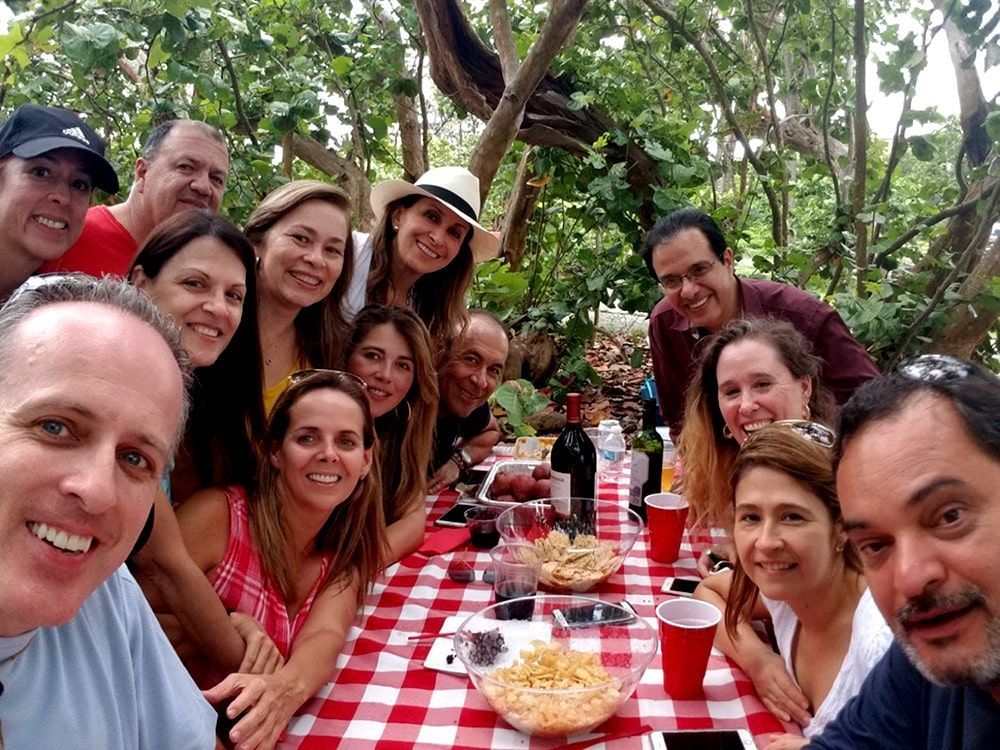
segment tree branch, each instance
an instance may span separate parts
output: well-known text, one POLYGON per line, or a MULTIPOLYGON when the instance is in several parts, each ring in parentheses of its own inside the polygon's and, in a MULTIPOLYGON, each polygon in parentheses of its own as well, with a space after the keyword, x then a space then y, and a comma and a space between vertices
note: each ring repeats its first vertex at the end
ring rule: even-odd
POLYGON ((868 137, 866 83, 866 59, 867 49, 865 33, 865 0, 854 0, 853 46, 855 70, 854 155, 854 170, 852 190, 853 197, 852 204, 855 239, 856 281, 856 293, 859 298, 867 297, 865 278, 868 269, 867 232, 865 223, 860 217, 865 205, 867 162, 867 145, 868 137))
POLYGON ((546 19, 538 36, 511 82, 506 87, 500 101, 489 119, 470 160, 469 169, 479 178, 481 195, 484 199, 503 157, 516 136, 523 118, 526 102, 546 73, 552 61, 568 43, 574 34, 588 0, 553 0, 551 13, 546 19))
POLYGON ((645 4, 654 12, 664 17, 672 28, 696 50, 705 64, 726 120, 743 147, 748 159, 761 179, 761 185, 767 198, 771 212, 772 237, 777 246, 781 246, 781 212, 779 202, 770 180, 766 167, 754 152, 743 129, 733 113, 731 102, 727 94, 720 74, 715 64, 711 53, 700 39, 692 33, 682 24, 674 10, 658 0, 644 0, 645 4))
POLYGON ((521 62, 519 58, 513 36, 506 0, 489 0, 489 14, 491 19, 493 39, 500 60, 504 83, 508 85, 513 81, 521 62))
POLYGON ((1000 202, 1000 192, 994 191, 990 199, 986 210, 974 236, 970 239, 959 258, 937 289, 925 308, 908 328, 893 360, 890 367, 895 365, 905 356, 908 346, 943 298, 948 289, 989 236, 1000 202))
POLYGON ((904 245, 923 230, 939 223, 944 220, 975 209, 979 202, 990 197, 996 189, 1000 182, 994 180, 990 185, 986 186, 976 197, 955 205, 934 215, 921 220, 894 240, 892 244, 878 254, 875 259, 875 265, 883 265, 887 258, 904 245))
POLYGON ((827 87, 824 97, 822 109, 822 127, 823 143, 825 160, 830 171, 834 191, 835 203, 838 213, 842 209, 843 199, 839 182, 838 172, 831 154, 829 128, 829 106, 836 75, 836 21, 834 8, 831 4, 830 10, 831 24, 831 44, 830 69, 827 87))
POLYGON ((230 84, 234 94, 234 104, 237 116, 246 130, 246 134, 255 147, 259 149, 259 145, 255 133, 256 128, 251 123, 245 111, 239 86, 239 82, 224 40, 219 39, 217 45, 230 81, 230 84))

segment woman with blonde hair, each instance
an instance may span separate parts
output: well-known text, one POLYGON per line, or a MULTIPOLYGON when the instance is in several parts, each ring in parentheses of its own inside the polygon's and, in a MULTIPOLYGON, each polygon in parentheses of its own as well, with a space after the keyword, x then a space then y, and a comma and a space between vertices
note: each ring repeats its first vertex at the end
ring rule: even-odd
POLYGON ((350 218, 350 204, 347 195, 337 187, 315 180, 297 180, 285 184, 268 194, 249 217, 244 232, 256 251, 258 262, 258 314, 264 370, 264 402, 267 413, 286 387, 291 373, 308 367, 321 368, 337 366, 340 360, 346 329, 343 301, 350 285, 354 264, 350 218))
POLYGON ((462 167, 439 167, 426 172, 413 184, 400 180, 383 181, 373 188, 370 199, 377 223, 371 239, 366 301, 412 309, 426 325, 438 351, 443 350, 443 345, 467 320, 465 296, 470 285, 475 263, 497 256, 500 242, 479 223, 480 199, 478 178, 462 167))
POLYGON ((723 610, 725 627, 718 630, 715 644, 748 673, 765 706, 784 721, 794 720, 803 726, 805 738, 787 735, 772 739, 771 750, 790 750, 806 745, 859 689, 870 670, 880 660, 893 637, 869 593, 857 552, 847 541, 836 491, 832 451, 835 436, 826 426, 801 420, 784 420, 763 427, 747 437, 734 460, 730 483, 733 513, 734 569, 704 579, 694 594, 723 610), (750 622, 755 619, 766 619, 773 625, 778 654, 758 636, 750 622))
POLYGON ((369 305, 361 310, 354 322, 345 351, 346 369, 366 381, 366 391, 379 437, 382 485, 391 561, 395 561, 418 549, 424 540, 427 469, 430 462, 439 395, 430 337, 424 324, 411 310, 381 305, 369 305))
POLYGON ((693 527, 716 526, 731 528, 729 474, 737 451, 748 435, 773 421, 803 418, 826 423, 833 414, 833 399, 819 383, 821 360, 813 354, 810 344, 790 323, 769 318, 752 318, 732 321, 707 340, 687 393, 684 424, 679 446, 683 477, 683 490, 690 507, 693 527))
POLYGON ((236 745, 271 748, 295 711, 328 679, 357 612, 384 563, 386 541, 374 428, 362 381, 347 372, 322 370, 294 373, 290 387, 277 399, 271 418, 258 482, 249 488, 234 486, 195 493, 177 512, 186 547, 228 609, 242 612, 259 620, 286 660, 283 666, 270 675, 232 674, 205 694, 212 703, 233 698, 225 713, 231 720, 243 714, 228 736, 236 745))

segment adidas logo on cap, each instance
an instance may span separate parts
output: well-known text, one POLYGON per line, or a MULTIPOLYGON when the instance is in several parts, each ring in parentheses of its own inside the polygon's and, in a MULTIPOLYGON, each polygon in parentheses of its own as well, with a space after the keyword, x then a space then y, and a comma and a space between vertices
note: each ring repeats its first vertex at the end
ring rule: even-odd
POLYGON ((80 127, 70 127, 62 130, 62 133, 81 141, 90 146, 90 141, 86 137, 84 133, 80 127))

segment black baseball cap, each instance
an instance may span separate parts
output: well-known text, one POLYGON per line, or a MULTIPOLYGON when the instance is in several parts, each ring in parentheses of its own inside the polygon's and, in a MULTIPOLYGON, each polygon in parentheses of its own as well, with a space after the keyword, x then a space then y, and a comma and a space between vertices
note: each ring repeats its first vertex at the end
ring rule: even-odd
POLYGON ((110 194, 118 193, 119 182, 114 169, 104 156, 105 150, 104 142, 94 129, 70 111, 60 108, 24 104, 0 127, 0 158, 12 154, 21 158, 32 158, 57 149, 68 148, 85 152, 93 185, 110 194))

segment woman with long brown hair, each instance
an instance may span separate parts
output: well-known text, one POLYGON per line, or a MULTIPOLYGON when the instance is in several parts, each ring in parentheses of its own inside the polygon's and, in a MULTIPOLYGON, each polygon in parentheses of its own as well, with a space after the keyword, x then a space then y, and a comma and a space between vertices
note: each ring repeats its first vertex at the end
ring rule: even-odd
POLYGON ((249 217, 244 232, 257 253, 259 303, 257 312, 264 369, 264 410, 269 413, 278 397, 288 385, 290 373, 309 367, 318 368, 336 367, 340 361, 346 330, 343 302, 352 277, 354 261, 350 220, 350 204, 347 195, 335 186, 312 180, 297 180, 285 184, 268 194, 249 217))
POLYGON ((289 388, 279 397, 272 414, 258 482, 249 488, 233 486, 196 493, 177 512, 187 549, 228 608, 258 618, 287 661, 271 675, 232 674, 205 694, 212 703, 233 697, 226 714, 232 719, 246 712, 229 734, 232 741, 251 747, 271 747, 293 714, 328 678, 365 595, 383 567, 386 541, 374 428, 362 381, 346 372, 319 370, 293 374, 289 388))
POLYGON ((345 352, 346 368, 367 383, 366 391, 378 434, 385 515, 392 563, 417 549, 423 543, 425 528, 425 496, 427 484, 427 468, 430 462, 438 401, 438 387, 429 334, 423 323, 412 311, 383 305, 371 305, 362 309, 354 321, 345 352))
POLYGON ((462 167, 440 167, 429 170, 412 184, 401 180, 384 181, 373 188, 370 201, 375 214, 376 228, 372 235, 366 301, 412 309, 426 325, 438 351, 443 350, 444 344, 467 320, 465 296, 471 283, 475 263, 497 256, 500 242, 479 223, 480 200, 478 179, 462 167))
POLYGON ((837 497, 832 454, 834 434, 823 425, 802 420, 784 420, 762 427, 745 439, 734 461, 730 481, 733 514, 734 570, 706 577, 694 594, 723 610, 725 627, 718 630, 715 644, 747 672, 766 707, 783 720, 802 724, 806 737, 783 736, 772 741, 771 750, 801 748, 831 720, 854 694, 890 644, 893 636, 870 596, 857 552, 847 541, 837 497), (755 618, 772 622, 779 653, 775 654, 750 625, 755 618))

